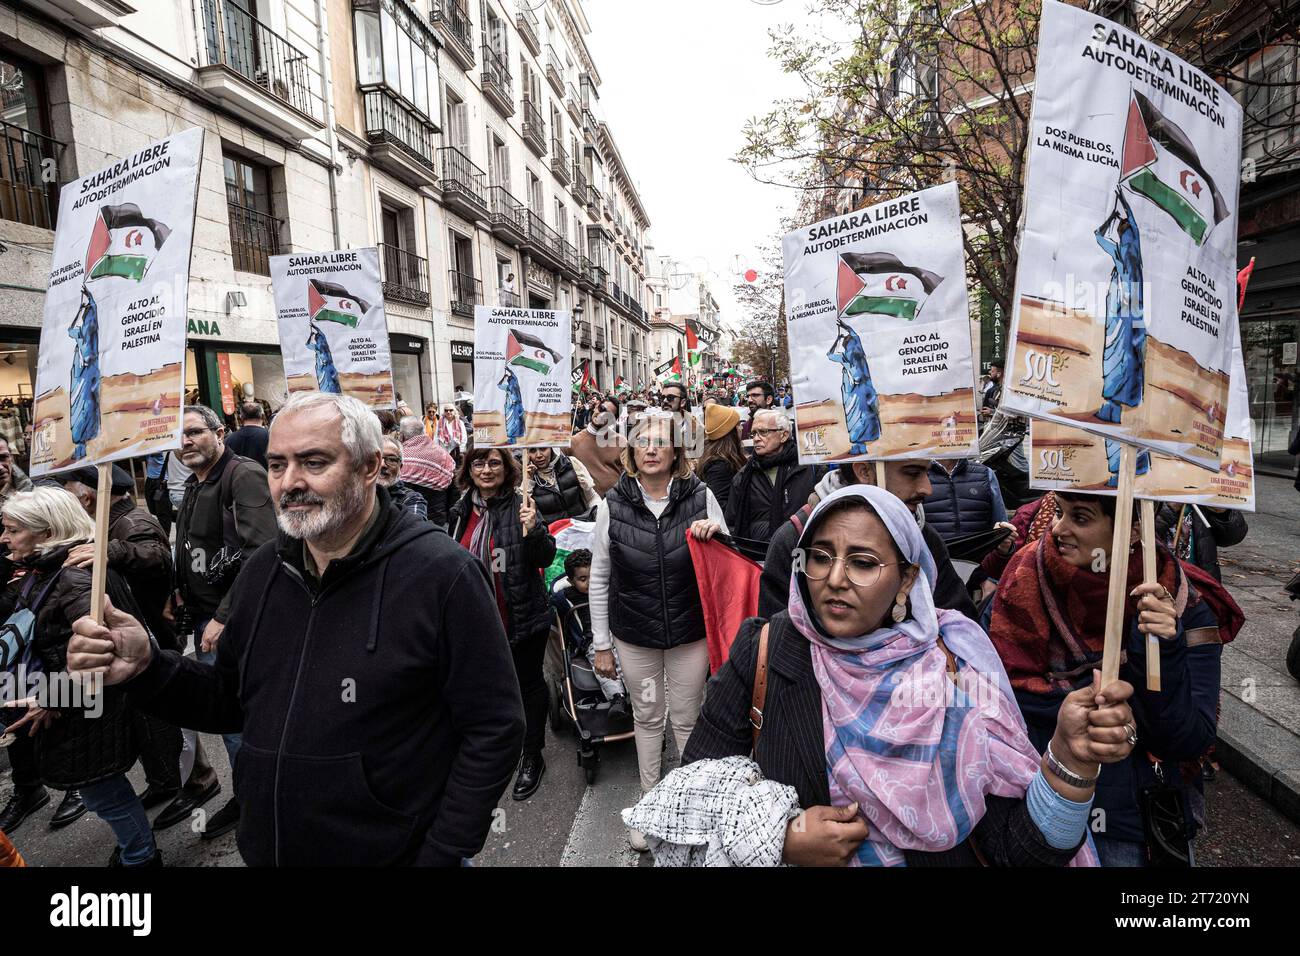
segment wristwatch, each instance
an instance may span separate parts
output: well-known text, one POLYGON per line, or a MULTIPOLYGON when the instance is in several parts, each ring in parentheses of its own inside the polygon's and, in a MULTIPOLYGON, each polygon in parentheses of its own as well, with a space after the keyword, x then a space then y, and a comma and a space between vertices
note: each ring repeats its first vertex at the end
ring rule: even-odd
POLYGON ((1048 767, 1057 777, 1072 787, 1083 789, 1089 789, 1094 787, 1099 777, 1099 773, 1089 778, 1082 777, 1068 770, 1054 755, 1049 742, 1045 754, 1048 767))

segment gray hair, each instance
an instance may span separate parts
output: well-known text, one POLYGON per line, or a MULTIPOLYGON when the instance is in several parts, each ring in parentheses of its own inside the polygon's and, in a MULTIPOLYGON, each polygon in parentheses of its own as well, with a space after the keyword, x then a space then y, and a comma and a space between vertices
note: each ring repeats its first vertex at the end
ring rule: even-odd
POLYGON ((414 416, 407 416, 400 419, 398 423, 398 431, 403 442, 424 433, 424 424, 421 418, 414 416))
POLYGON ((791 433, 791 423, 789 418, 784 411, 778 409, 766 408, 757 411, 753 417, 753 424, 757 427, 760 418, 772 418, 774 427, 787 433, 791 433))
POLYGON ((378 420, 369 407, 354 397, 318 391, 303 391, 292 394, 286 404, 280 408, 271 425, 271 434, 286 415, 327 406, 337 412, 341 419, 341 438, 353 463, 359 465, 375 457, 381 452, 383 434, 378 420))
POLYGON ((224 427, 224 423, 214 410, 204 405, 198 404, 193 405, 186 405, 184 408, 184 414, 195 414, 201 417, 207 427, 211 430, 215 431, 224 427))
POLYGON ((41 485, 30 491, 14 493, 4 504, 0 513, 34 533, 49 533, 50 537, 37 545, 35 550, 42 555, 60 547, 94 541, 95 525, 75 495, 63 488, 41 485))

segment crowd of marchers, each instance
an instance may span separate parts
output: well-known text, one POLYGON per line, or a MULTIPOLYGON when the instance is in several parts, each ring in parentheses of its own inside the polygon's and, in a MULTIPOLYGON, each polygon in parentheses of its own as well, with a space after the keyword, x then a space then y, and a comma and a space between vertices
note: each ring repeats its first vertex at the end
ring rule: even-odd
MULTIPOLYGON (((113 831, 110 866, 162 866, 155 833, 200 815, 197 840, 234 831, 247 865, 466 865, 483 847, 502 795, 526 801, 543 785, 552 649, 590 669, 611 716, 631 722, 643 799, 624 813, 630 845, 665 864, 718 862, 814 865, 1192 865, 1216 734, 1222 646, 1242 627, 1242 612, 1221 584, 1216 551, 1247 534, 1240 513, 1161 507, 1154 582, 1143 583, 1142 544, 1129 557, 1119 680, 1099 685, 1114 522, 1137 522, 1109 497, 1057 492, 1010 505, 994 471, 974 460, 800 464, 788 388, 762 383, 698 391, 674 380, 644 391, 579 398, 567 449, 476 448, 470 406, 375 412, 351 397, 295 393, 268 423, 259 404, 244 406, 237 431, 206 406, 185 406, 181 449, 149 459, 142 497, 126 469, 114 467, 106 546, 94 543, 98 485, 93 467, 32 483, 0 441, 2 666, 103 681, 102 713, 9 699, 0 710, 13 787, 0 816, 0 855, 21 860, 24 827, 63 827, 91 811, 113 831), (760 545, 759 601, 712 674, 695 538, 760 545), (554 529, 567 518, 590 527, 590 545, 558 555, 554 529), (223 790, 199 734, 221 735, 234 792, 223 790), (102 624, 89 615, 95 555, 108 562, 102 624), (998 542, 964 566, 948 550, 983 534, 998 542), (684 766, 661 773, 669 725, 684 766), (1159 653, 1160 691, 1146 689, 1147 654, 1159 653), (694 417, 703 435, 683 441, 683 416, 694 417), (126 776, 139 761, 147 786, 139 793, 126 776)), ((986 419, 997 403, 997 377, 981 395, 986 419)))

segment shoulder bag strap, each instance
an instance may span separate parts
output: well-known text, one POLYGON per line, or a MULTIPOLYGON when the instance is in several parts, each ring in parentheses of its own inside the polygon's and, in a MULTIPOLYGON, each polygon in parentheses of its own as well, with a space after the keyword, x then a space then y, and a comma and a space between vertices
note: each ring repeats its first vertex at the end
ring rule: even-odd
POLYGON ((768 655, 769 624, 765 623, 761 630, 753 684, 750 717, 752 732, 752 754, 756 755, 757 745, 763 724, 763 709, 765 705, 768 677, 767 659, 768 655))

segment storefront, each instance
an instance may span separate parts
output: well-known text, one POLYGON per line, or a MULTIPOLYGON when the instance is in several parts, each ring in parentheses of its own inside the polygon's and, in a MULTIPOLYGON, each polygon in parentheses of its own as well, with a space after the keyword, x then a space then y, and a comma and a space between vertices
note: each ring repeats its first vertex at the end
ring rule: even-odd
POLYGON ((452 340, 450 344, 453 375, 453 385, 455 393, 473 393, 473 386, 474 382, 473 369, 474 347, 473 342, 462 340, 452 340))
MULTIPOLYGON (((1257 468, 1263 473, 1295 475, 1297 459, 1287 452, 1290 438, 1300 421, 1300 398, 1297 394, 1300 338, 1300 226, 1262 231, 1239 243, 1239 266, 1245 266, 1253 256, 1256 260, 1241 313, 1241 336, 1251 415, 1254 423, 1253 446, 1257 468)), ((1290 200, 1290 208, 1300 213, 1300 188, 1287 197, 1261 197, 1260 209, 1276 215, 1290 200)))

